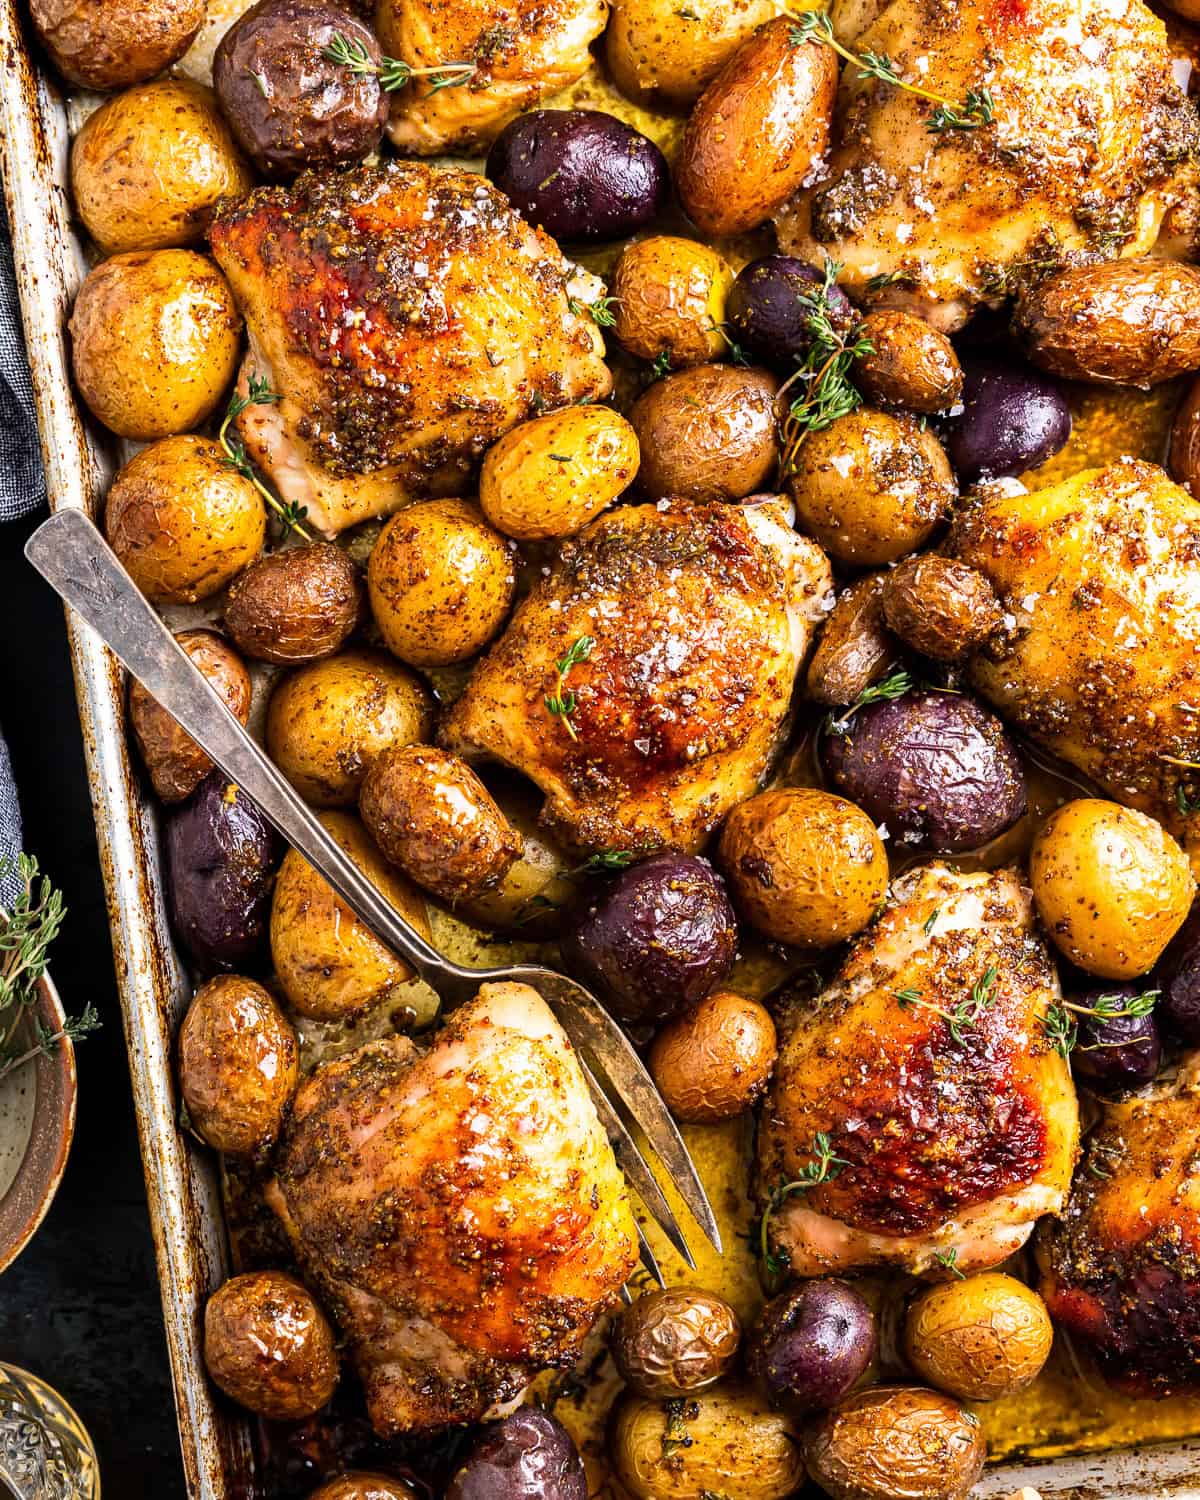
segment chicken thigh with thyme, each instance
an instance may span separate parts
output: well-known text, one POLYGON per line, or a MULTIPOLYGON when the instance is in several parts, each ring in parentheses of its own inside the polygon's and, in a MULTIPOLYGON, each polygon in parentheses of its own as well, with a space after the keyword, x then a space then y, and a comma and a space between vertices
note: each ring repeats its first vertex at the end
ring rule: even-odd
POLYGON ((851 63, 844 67, 836 115, 835 146, 824 178, 785 207, 778 222, 781 248, 820 264, 825 255, 844 264, 842 284, 854 295, 913 310, 948 332, 961 326, 975 307, 1020 286, 1023 275, 1051 265, 1147 254, 1169 209, 1196 196, 1197 114, 1172 73, 1172 52, 1163 23, 1139 0, 896 0, 880 8, 851 0, 833 9, 840 42, 859 56, 882 54, 917 91, 892 84, 851 63), (940 100, 960 123, 936 129, 940 100))
POLYGON ((1062 1209, 1075 1160, 1078 1135, 1077 1103, 1067 1062, 1049 1045, 1042 1022, 1060 994, 1055 970, 1034 925, 1032 899, 1014 870, 966 874, 929 864, 894 882, 889 908, 858 942, 832 984, 800 1015, 784 1043, 759 1129, 758 1174, 768 1206, 767 1232, 772 1246, 799 1276, 834 1274, 872 1266, 897 1266, 916 1274, 949 1262, 963 1272, 994 1266, 1022 1246, 1040 1217, 1062 1209), (822 1143, 832 1153, 822 1166, 822 1143))
POLYGON ((494 1402, 514 1397, 540 1367, 571 1365, 595 1319, 612 1307, 638 1259, 637 1237, 626 1188, 569 1042, 543 1000, 528 986, 513 983, 483 985, 476 999, 457 1011, 424 1052, 402 1035, 374 1042, 319 1069, 300 1089, 278 1156, 271 1195, 306 1270, 320 1286, 349 1338, 375 1429, 386 1436, 479 1419, 494 1402))
POLYGON ((611 386, 602 337, 577 300, 592 280, 565 261, 552 240, 523 221, 486 179, 463 171, 395 161, 322 176, 308 174, 289 187, 264 188, 223 207, 211 230, 212 249, 234 289, 251 335, 241 392, 250 396, 249 376, 267 384, 275 399, 252 402, 240 413, 239 428, 251 457, 270 475, 284 500, 307 507, 310 523, 326 534, 395 509, 414 496, 456 494, 473 465, 499 436, 535 412, 606 394, 611 386))
POLYGON ((1054 1318, 1096 1356, 1105 1378, 1129 1393, 1160 1395, 1200 1391, 1200 1054, 1183 1058, 1176 1078, 1104 1107, 1103 1117, 1088 1137, 1085 1156, 1061 1221, 1047 1223, 1038 1233, 1038 1258, 1042 1273, 1040 1289, 1054 1318))
POLYGON ((728 810, 755 790, 775 748, 816 622, 828 606, 831 578, 828 562, 816 544, 793 533, 777 501, 741 504, 674 501, 617 508, 564 544, 549 575, 537 584, 497 645, 482 659, 443 727, 447 745, 466 756, 495 758, 527 774, 547 796, 541 819, 565 843, 584 851, 673 847, 696 851, 728 810))

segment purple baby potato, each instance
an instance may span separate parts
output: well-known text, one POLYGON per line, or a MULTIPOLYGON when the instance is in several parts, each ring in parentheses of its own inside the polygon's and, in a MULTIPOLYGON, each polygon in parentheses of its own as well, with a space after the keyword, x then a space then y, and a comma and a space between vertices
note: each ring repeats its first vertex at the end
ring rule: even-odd
POLYGON ((562 941, 562 955, 568 970, 607 1001, 616 1015, 628 1023, 659 1023, 681 1007, 703 998, 728 976, 736 955, 738 937, 735 917, 722 879, 704 858, 667 852, 652 856, 626 870, 584 905, 580 918, 562 941))
MULTIPOLYGON (((1078 1038, 1071 1055, 1073 1072, 1100 1092, 1116 1092, 1139 1087, 1154 1080, 1162 1060, 1161 1040, 1154 1013, 1139 1015, 1078 1015, 1078 1038)), ((1130 984, 1093 989, 1071 997, 1072 1003, 1085 1008, 1095 1008, 1102 999, 1107 1008, 1124 1009, 1143 992, 1130 984)))
MULTIPOLYGON (((770 365, 788 368, 808 353, 813 337, 809 324, 813 309, 809 298, 824 282, 823 274, 802 260, 785 255, 769 255, 748 263, 738 275, 727 299, 726 316, 734 339, 770 365)), ((858 319, 854 308, 844 293, 835 286, 829 289, 827 300, 834 325, 846 332, 858 319)))
POLYGON ((650 139, 609 114, 594 110, 538 110, 518 117, 498 137, 487 156, 486 175, 528 219, 562 241, 609 240, 624 237, 655 219, 666 202, 671 177, 664 155, 650 139))
POLYGON ((1200 898, 1194 904, 1185 922, 1172 939, 1156 965, 1152 984, 1161 991, 1156 1008, 1156 1016, 1167 1030, 1188 1045, 1200 1044, 1200 898))
POLYGON ((1017 475, 1044 463, 1064 447, 1072 431, 1072 418, 1067 401, 1057 383, 1026 366, 991 359, 963 357, 962 412, 948 419, 943 429, 946 449, 961 485, 1017 475))
POLYGON ((828 732, 821 741, 821 759, 826 775, 835 788, 887 828, 895 846, 950 854, 979 848, 1013 825, 1026 811, 1026 786, 1018 751, 999 719, 968 696, 917 690, 892 701, 876 702, 858 710, 845 722, 845 733, 828 732))
POLYGON ((278 841, 269 823, 254 803, 219 770, 209 774, 192 797, 167 813, 165 839, 168 907, 172 928, 199 968, 206 973, 240 970, 254 965, 263 950, 267 933, 274 869, 279 857, 278 841))
POLYGON ((766 1304, 750 1336, 747 1360, 750 1375, 762 1384, 771 1403, 796 1415, 830 1408, 846 1396, 868 1367, 876 1350, 875 1320, 870 1308, 860 1294, 847 1284, 830 1278, 804 1281, 766 1304))
POLYGON ((545 1411, 525 1406, 486 1430, 465 1462, 455 1473, 446 1492, 446 1500, 587 1500, 588 1488, 584 1466, 573 1441, 563 1426, 545 1411))

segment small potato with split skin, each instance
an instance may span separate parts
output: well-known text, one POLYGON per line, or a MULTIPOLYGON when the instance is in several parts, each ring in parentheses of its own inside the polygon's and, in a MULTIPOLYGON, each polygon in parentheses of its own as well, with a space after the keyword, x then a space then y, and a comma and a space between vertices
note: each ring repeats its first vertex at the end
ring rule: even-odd
POLYGON ((853 380, 869 403, 930 415, 949 410, 961 398, 964 373, 950 339, 916 315, 899 310, 881 309, 868 313, 859 326, 858 335, 869 343, 872 350, 855 361, 853 380))
POLYGON ((259 560, 232 582, 225 611, 225 626, 246 656, 280 665, 297 665, 334 654, 358 625, 364 608, 364 590, 356 568, 344 550, 330 543, 318 542, 309 545, 285 548, 259 560))
POLYGON ((854 703, 866 689, 883 677, 899 655, 899 644, 886 629, 883 614, 882 597, 887 574, 875 573, 857 579, 841 592, 823 627, 808 669, 806 684, 808 695, 817 702, 833 706, 842 706, 854 703))
POLYGON ((684 1123, 714 1123, 734 1117, 751 1108, 766 1090, 777 1055, 777 1031, 769 1012, 757 1001, 728 990, 718 989, 666 1024, 653 1040, 647 1061, 656 1084, 673 1117, 684 1123))
POLYGON ((641 447, 640 488, 649 499, 676 497, 715 500, 738 500, 764 489, 773 475, 779 456, 775 410, 776 379, 763 370, 703 363, 654 382, 636 401, 629 415, 641 447))
POLYGON ((297 1278, 277 1270, 252 1272, 229 1279, 209 1298, 204 1314, 204 1359, 210 1375, 223 1392, 248 1410, 273 1420, 290 1421, 313 1415, 331 1399, 338 1380, 338 1362, 332 1327, 306 1287, 297 1278))
POLYGON ((486 454, 480 477, 479 505, 488 522, 504 535, 520 540, 540 540, 574 535, 618 498, 634 480, 639 467, 639 447, 636 433, 626 419, 607 406, 589 404, 572 406, 525 422, 501 438, 486 454))
POLYGON ((30 0, 30 15, 39 37, 57 71, 70 83, 98 91, 122 88, 151 79, 182 57, 205 20, 206 0, 110 0, 30 0))
POLYGON ((522 841, 474 771, 456 755, 427 745, 387 748, 373 761, 361 788, 359 807, 364 824, 389 862, 402 870, 409 878, 452 907, 498 886, 522 851, 522 841))
MULTIPOLYGON (((179 802, 191 795, 214 766, 211 759, 166 710, 154 700, 141 683, 135 680, 130 683, 129 702, 130 723, 157 796, 165 803, 179 802)), ((176 641, 226 702, 231 712, 243 725, 248 721, 252 691, 250 677, 241 659, 218 634, 207 629, 177 633, 176 641)))
POLYGON ((883 612, 888 626, 909 647, 941 663, 960 660, 1003 628, 1003 610, 988 578, 970 565, 933 553, 904 559, 886 577, 882 593, 883 612))
POLYGON ((1047 1308, 1038 1294, 1013 1277, 997 1272, 990 1272, 933 1286, 919 1294, 907 1311, 904 1327, 904 1352, 919 1377, 960 1400, 990 1401, 1027 1388, 1040 1373, 1050 1353, 1054 1331, 1047 1308))
POLYGON ((610 1341, 613 1358, 622 1379, 638 1396, 661 1400, 674 1398, 712 1385, 730 1372, 739 1351, 741 1327, 735 1311, 720 1296, 694 1287, 671 1287, 642 1294, 614 1323, 610 1341))
POLYGON ((672 370, 723 358, 729 346, 723 330, 727 299, 734 282, 734 271, 716 251, 696 241, 672 235, 655 235, 628 245, 619 259, 613 277, 613 294, 616 306, 614 333, 621 346, 634 356, 652 362, 664 356, 672 370))
POLYGON ((677 0, 615 0, 605 37, 607 66, 617 87, 630 101, 648 103, 657 101, 673 107, 690 107, 743 43, 762 25, 779 13, 779 0, 691 0, 684 6, 677 0))

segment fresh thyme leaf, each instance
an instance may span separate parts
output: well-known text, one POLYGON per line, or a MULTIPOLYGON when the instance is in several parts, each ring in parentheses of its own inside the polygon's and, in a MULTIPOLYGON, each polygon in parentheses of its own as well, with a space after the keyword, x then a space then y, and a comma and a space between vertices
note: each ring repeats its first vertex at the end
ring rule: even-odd
MULTIPOLYGON (((1119 994, 1099 995, 1092 1005, 1082 1005, 1065 999, 1050 1006, 1042 1020, 1043 1033, 1053 1048, 1066 1059, 1079 1043, 1079 1024, 1076 1018, 1082 1016, 1100 1020, 1144 1016, 1152 1011, 1161 991, 1152 988, 1128 1000, 1119 994)), ((1108 1042, 1096 1042, 1079 1050, 1087 1051, 1125 1044, 1123 1040, 1108 1042)))
POLYGON ((914 272, 901 269, 897 269, 892 271, 878 274, 869 278, 865 283, 866 291, 877 292, 885 289, 890 286, 911 286, 916 285, 918 278, 914 272))
POLYGON ((475 63, 453 61, 417 68, 402 60, 386 56, 377 64, 362 41, 339 32, 334 34, 329 44, 320 50, 320 55, 359 76, 376 75, 384 92, 393 92, 405 87, 415 78, 422 77, 430 80, 429 97, 445 88, 464 85, 474 77, 478 69, 475 63))
POLYGON ((668 352, 663 351, 654 359, 650 372, 650 381, 660 380, 670 374, 672 369, 668 352))
POLYGON ((577 317, 589 316, 600 328, 615 326, 617 315, 613 310, 618 304, 618 299, 605 295, 589 303, 577 298, 568 298, 568 308, 577 317))
POLYGON ((1068 1058, 1078 1041, 1078 1023, 1070 1013, 1062 1005, 1052 1004, 1041 1021, 1043 1033, 1052 1048, 1064 1058, 1068 1058))
POLYGON ((706 331, 718 334, 727 346, 731 363, 742 366, 748 366, 751 362, 744 348, 730 336, 725 323, 710 319, 706 331))
POLYGON ((693 1440, 688 1432, 686 1424, 688 1420, 695 1420, 699 1413, 698 1403, 680 1397, 663 1402, 663 1408, 667 1423, 661 1441, 662 1456, 664 1460, 669 1459, 680 1450, 691 1446, 693 1440))
POLYGON ((579 868, 579 872, 620 871, 627 869, 637 857, 637 852, 629 850, 603 850, 592 854, 579 868))
POLYGON ((899 1002, 901 1010, 908 1010, 921 999, 921 992, 913 987, 894 991, 894 997, 899 1002))
POLYGON ((938 106, 926 123, 927 129, 934 133, 950 130, 966 130, 992 123, 994 116, 994 102, 988 88, 979 90, 968 89, 964 103, 961 107, 947 103, 938 106))
POLYGON ((308 542, 312 537, 301 523, 307 512, 307 507, 294 503, 284 504, 260 480, 241 440, 229 434, 231 425, 249 406, 275 404, 282 399, 281 394, 270 389, 269 381, 252 371, 247 380, 247 394, 243 396, 236 392, 231 396, 218 433, 218 442, 224 452, 226 463, 251 482, 281 523, 285 537, 291 530, 308 542))
POLYGON ((923 931, 926 936, 930 936, 940 916, 940 908, 935 908, 930 914, 923 925, 923 931))
POLYGON ((897 670, 878 683, 868 686, 858 696, 840 715, 828 715, 823 724, 821 732, 839 737, 848 735, 851 719, 858 710, 873 703, 898 699, 908 692, 913 686, 909 673, 905 670, 897 670))
POLYGON ((827 1133, 819 1132, 814 1137, 809 1153, 814 1158, 797 1175, 794 1180, 778 1184, 771 1191, 759 1225, 758 1248, 765 1267, 772 1277, 777 1276, 789 1263, 786 1251, 773 1252, 769 1240, 769 1224, 771 1218, 793 1194, 803 1192, 836 1178, 844 1167, 851 1165, 848 1161, 835 1155, 827 1133))
POLYGON ((1181 815, 1186 817, 1200 810, 1200 796, 1193 798, 1189 797, 1182 785, 1178 785, 1176 789, 1176 804, 1181 815))
POLYGON ((561 659, 556 664, 558 678, 556 691, 544 699, 545 705, 550 714, 561 718, 571 740, 577 740, 578 736, 571 721, 571 717, 577 706, 576 694, 565 686, 566 678, 574 667, 588 660, 595 645, 593 637, 583 635, 576 640, 561 659))
POLYGON ((934 1259, 944 1268, 950 1271, 957 1279, 966 1279, 965 1274, 957 1265, 958 1255, 958 1249, 953 1247, 947 1250, 934 1253, 934 1259))

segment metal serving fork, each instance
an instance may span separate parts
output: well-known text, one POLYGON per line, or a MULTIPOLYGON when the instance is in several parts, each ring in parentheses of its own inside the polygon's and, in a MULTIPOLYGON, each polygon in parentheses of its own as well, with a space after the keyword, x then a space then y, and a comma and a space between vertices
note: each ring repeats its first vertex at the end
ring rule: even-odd
MULTIPOLYGON (((682 1229, 630 1130, 639 1128, 707 1237, 718 1251, 723 1249, 714 1214, 686 1147, 641 1060, 618 1024, 585 987, 543 966, 530 964, 476 970, 450 962, 412 928, 346 855, 188 657, 110 549, 95 525, 79 510, 65 508, 35 530, 24 550, 28 560, 158 701, 168 711, 385 944, 403 956, 449 1008, 472 998, 482 982, 516 980, 533 986, 551 1006, 579 1056, 601 1120, 614 1145, 618 1161, 645 1206, 689 1265, 696 1266, 682 1229)), ((661 1274, 643 1237, 643 1260, 660 1283, 661 1274)))

